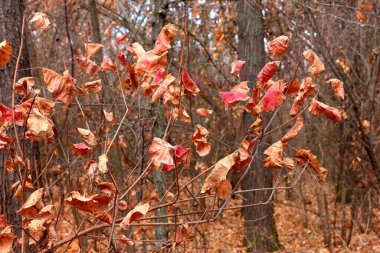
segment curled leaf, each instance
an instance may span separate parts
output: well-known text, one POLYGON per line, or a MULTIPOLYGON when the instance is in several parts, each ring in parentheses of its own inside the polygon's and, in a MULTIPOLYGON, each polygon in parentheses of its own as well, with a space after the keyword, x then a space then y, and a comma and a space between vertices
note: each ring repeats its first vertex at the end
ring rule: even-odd
POLYGON ((66 203, 75 208, 83 212, 88 213, 94 214, 97 213, 103 213, 106 209, 108 205, 113 198, 113 196, 107 194, 101 193, 93 195, 86 197, 82 195, 78 192, 76 191, 72 191, 74 192, 70 192, 68 196, 65 200, 66 203))
POLYGON ((315 99, 313 99, 309 107, 309 110, 312 115, 321 115, 321 114, 327 118, 338 122, 342 121, 341 115, 338 109, 325 104, 315 99))
POLYGON ((91 131, 86 129, 80 128, 77 127, 76 129, 77 131, 82 137, 85 141, 87 143, 92 146, 96 146, 98 143, 94 135, 91 131))
POLYGON ((6 226, 0 233, 0 252, 3 253, 7 253, 12 252, 12 250, 13 242, 16 237, 14 233, 12 231, 10 226, 6 226))
POLYGON ((185 67, 182 71, 182 80, 183 86, 185 90, 185 94, 195 94, 199 93, 200 90, 196 84, 192 79, 187 71, 187 70, 185 67))
POLYGON ((23 216, 29 219, 33 219, 37 214, 39 211, 43 206, 42 198, 43 196, 43 188, 40 188, 32 193, 28 198, 26 202, 23 205, 17 212, 18 215, 23 216))
POLYGON ((290 140, 295 138, 300 130, 303 126, 303 118, 300 116, 298 116, 295 124, 284 137, 281 138, 281 140, 283 143, 287 143, 290 140))
POLYGON ((1 67, 7 64, 11 59, 13 52, 13 50, 10 44, 10 42, 5 40, 0 43, 0 67, 1 67))
POLYGON ((89 93, 89 92, 93 92, 95 93, 101 91, 102 88, 101 79, 100 79, 93 81, 84 83, 81 88, 86 92, 89 93))
POLYGON ((261 70, 257 77, 258 77, 258 81, 263 84, 270 80, 275 73, 276 70, 279 66, 281 62, 279 61, 273 61, 268 63, 261 69, 261 70))
POLYGON ((232 62, 231 65, 231 74, 237 76, 238 76, 241 70, 245 63, 245 61, 239 60, 238 61, 232 62))
POLYGON ((31 25, 36 29, 40 30, 41 32, 45 30, 50 24, 50 22, 47 15, 44 13, 40 12, 36 12, 32 14, 29 19, 29 24, 31 25))
POLYGON ((173 157, 175 149, 171 144, 162 139, 158 138, 155 137, 152 142, 147 152, 151 155, 154 167, 159 168, 161 164, 165 164, 170 166, 174 166, 174 161, 173 157))
POLYGON ((214 111, 203 108, 198 108, 196 111, 197 114, 204 117, 207 117, 213 113, 213 112, 214 111))
POLYGON ((85 56, 88 58, 92 58, 93 54, 94 55, 104 47, 102 44, 96 43, 85 43, 85 52, 86 50, 85 56))
POLYGON ((157 38, 156 39, 155 45, 153 51, 156 55, 160 55, 164 53, 172 47, 170 45, 177 33, 178 29, 172 24, 166 24, 161 30, 157 38))
POLYGON ((338 79, 332 78, 334 79, 330 79, 327 81, 325 82, 328 84, 332 87, 334 92, 337 96, 343 100, 345 95, 343 82, 338 79))
POLYGON ((84 56, 81 57, 77 57, 77 62, 80 67, 88 74, 90 75, 94 75, 99 71, 102 69, 93 61, 89 59, 84 56))
POLYGON ((310 77, 306 77, 308 78, 303 79, 296 97, 291 108, 290 115, 291 116, 296 116, 299 112, 301 105, 303 105, 307 98, 311 95, 314 90, 316 86, 316 85, 312 83, 312 79, 310 77))
POLYGON ((207 137, 209 133, 209 131, 205 128, 200 125, 196 125, 195 127, 195 131, 191 137, 191 141, 193 142, 196 147, 196 152, 197 152, 199 156, 205 156, 210 152, 211 148, 211 144, 207 141, 207 137))
POLYGON ((303 166, 309 165, 313 170, 317 177, 320 184, 322 184, 326 181, 328 173, 328 172, 325 168, 320 166, 317 158, 315 155, 314 156, 310 150, 309 150, 302 149, 298 150, 295 157, 298 165, 302 167, 303 166))
POLYGON ((304 58, 307 60, 310 65, 308 72, 314 75, 318 75, 319 74, 325 70, 325 66, 324 65, 318 56, 310 49, 309 49, 303 52, 303 54, 304 58))
POLYGON ((78 144, 73 144, 72 149, 72 151, 81 156, 86 155, 90 155, 92 153, 92 149, 85 144, 83 143, 76 143, 78 144))
POLYGON ((242 82, 232 88, 229 92, 220 92, 219 95, 223 101, 225 106, 226 110, 231 107, 235 105, 240 101, 245 101, 249 99, 249 98, 248 94, 249 90, 247 82, 242 82))
POLYGON ((269 43, 267 47, 269 52, 273 55, 273 56, 278 57, 284 54, 287 49, 289 41, 289 37, 283 35, 276 38, 269 43))
POLYGON ((104 59, 101 65, 101 69, 104 71, 116 71, 117 69, 116 65, 112 62, 112 60, 108 58, 109 59, 104 59))
POLYGON ((98 167, 100 172, 104 174, 104 173, 108 172, 107 161, 108 163, 108 158, 106 154, 103 154, 98 157, 99 160, 98 165, 98 167))
POLYGON ((264 154, 267 156, 264 161, 264 167, 269 168, 282 168, 283 164, 283 158, 284 144, 281 140, 274 143, 264 151, 264 154))
POLYGON ((148 212, 150 207, 149 203, 141 204, 141 203, 138 205, 126 215, 122 221, 119 226, 124 229, 127 229, 131 223, 139 218, 143 217, 148 212))

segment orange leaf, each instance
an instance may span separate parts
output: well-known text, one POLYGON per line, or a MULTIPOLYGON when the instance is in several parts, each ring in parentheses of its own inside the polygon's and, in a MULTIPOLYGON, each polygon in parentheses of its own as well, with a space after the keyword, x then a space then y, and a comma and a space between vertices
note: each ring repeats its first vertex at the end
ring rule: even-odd
POLYGON ((149 203, 142 204, 140 203, 132 210, 128 213, 126 217, 124 217, 124 218, 120 224, 120 227, 124 229, 127 229, 132 222, 139 218, 143 217, 148 212, 150 207, 149 203))
POLYGON ((26 100, 35 96, 35 92, 32 87, 35 85, 35 81, 33 77, 24 77, 20 79, 13 85, 13 87, 14 91, 19 94, 24 96, 25 97, 24 99, 26 100))
POLYGON ((101 65, 101 69, 104 71, 116 71, 117 69, 116 65, 113 63, 111 59, 104 59, 101 65))
POLYGON ((99 79, 94 81, 93 81, 85 83, 86 84, 83 84, 81 88, 86 92, 88 93, 93 92, 95 93, 101 91, 99 90, 103 90, 102 89, 101 79, 99 79))
POLYGON ((80 57, 76 57, 78 58, 76 59, 78 64, 86 73, 90 75, 94 75, 99 71, 102 69, 93 61, 89 59, 84 56, 80 57))
POLYGON ((344 89, 343 85, 344 86, 343 82, 338 79, 332 78, 334 79, 330 79, 327 81, 325 82, 328 84, 332 87, 334 92, 339 98, 344 99, 345 93, 344 89))
POLYGON ((360 22, 365 22, 369 19, 368 18, 364 11, 360 10, 357 10, 356 13, 356 20, 360 22))
POLYGON ((282 137, 281 141, 286 144, 288 141, 295 138, 300 130, 303 126, 303 118, 300 116, 298 116, 295 124, 284 137, 282 137))
POLYGON ((285 92, 286 90, 286 95, 288 96, 292 96, 296 94, 297 94, 298 91, 300 87, 300 84, 298 80, 295 80, 291 83, 286 83, 285 92))
POLYGON ((211 148, 211 144, 207 142, 207 135, 209 134, 208 130, 200 125, 196 125, 195 127, 195 131, 191 137, 191 141, 193 142, 196 147, 196 152, 197 152, 199 156, 205 156, 210 152, 211 148))
POLYGON ((273 56, 278 57, 284 54, 287 49, 289 41, 289 37, 283 35, 276 38, 269 43, 267 47, 269 52, 273 55, 273 56))
POLYGON ((91 131, 86 129, 80 128, 77 127, 76 130, 82 137, 85 141, 87 143, 91 146, 96 146, 98 143, 94 135, 91 131))
POLYGON ((170 44, 173 40, 177 33, 178 29, 172 24, 166 24, 161 30, 157 38, 156 39, 155 45, 153 51, 156 55, 160 55, 164 53, 171 48, 170 44))
POLYGON ((17 212, 18 215, 23 216, 29 219, 33 219, 38 213, 39 211, 43 206, 42 198, 43 196, 43 188, 40 188, 32 193, 28 198, 26 202, 23 205, 17 212))
POLYGON ((161 81, 159 87, 157 88, 152 96, 151 102, 153 103, 159 99, 163 96, 164 96, 165 92, 168 90, 169 86, 173 84, 175 80, 175 77, 170 74, 167 74, 165 78, 162 82, 161 81))
POLYGON ((264 151, 264 153, 267 157, 264 161, 264 167, 269 168, 277 168, 281 169, 283 165, 283 156, 284 144, 281 140, 274 143, 264 151))
POLYGON ((6 253, 13 252, 12 250, 13 242, 16 237, 14 233, 12 231, 10 226, 6 226, 0 233, 0 252, 2 253, 6 253))
POLYGON ((102 44, 96 43, 84 43, 85 47, 85 56, 88 58, 92 58, 93 54, 94 55, 104 47, 102 44))
POLYGON ((308 62, 311 66, 309 67, 308 72, 314 75, 317 75, 324 71, 325 69, 324 65, 317 55, 310 49, 307 50, 303 52, 303 54, 304 57, 308 62))
POLYGON ((173 157, 175 149, 174 146, 173 146, 164 140, 155 137, 152 142, 147 152, 151 155, 154 167, 159 168, 161 164, 165 164, 170 166, 174 166, 174 161, 173 157))
POLYGON ((196 111, 197 114, 204 117, 207 117, 213 113, 213 112, 214 111, 203 108, 198 108, 196 111))
POLYGON ((309 107, 309 111, 310 111, 312 115, 321 115, 321 114, 327 118, 338 122, 342 121, 341 115, 338 109, 330 106, 318 101, 315 99, 313 99, 309 107))
POLYGON ((108 205, 114 197, 108 194, 102 193, 101 193, 93 195, 86 197, 82 195, 79 192, 75 191, 69 193, 69 195, 65 200, 66 203, 82 212, 94 214, 97 213, 101 213, 105 211, 108 205))
POLYGON ((183 68, 182 71, 182 80, 183 86, 185 90, 185 94, 195 94, 199 93, 200 90, 196 84, 192 79, 188 73, 186 68, 183 68))
POLYGON ((298 150, 295 157, 298 165, 302 167, 306 165, 307 164, 312 168, 318 179, 320 183, 321 184, 322 184, 326 181, 328 172, 325 168, 320 166, 318 162, 318 160, 316 156, 312 154, 310 150, 301 149, 299 150, 298 150))
POLYGON ((242 82, 232 88, 229 92, 220 92, 219 95, 223 101, 225 106, 226 110, 231 107, 235 105, 240 101, 245 101, 249 99, 249 96, 247 95, 249 91, 248 85, 247 83, 249 82, 242 82))
POLYGON ((290 115, 290 116, 294 117, 295 116, 299 113, 300 107, 302 105, 303 105, 307 98, 311 95, 314 90, 316 86, 316 85, 312 83, 312 79, 310 77, 306 77, 308 78, 303 79, 301 83, 300 90, 299 90, 291 108, 290 115))
POLYGON ((11 59, 13 52, 13 50, 10 44, 10 42, 5 40, 0 43, 0 67, 1 67, 7 64, 11 59))

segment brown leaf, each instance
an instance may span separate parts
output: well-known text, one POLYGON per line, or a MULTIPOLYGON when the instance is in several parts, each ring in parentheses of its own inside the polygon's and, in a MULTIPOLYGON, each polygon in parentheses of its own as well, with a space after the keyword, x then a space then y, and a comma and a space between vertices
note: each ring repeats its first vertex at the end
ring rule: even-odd
POLYGON ((81 57, 77 57, 77 59, 76 59, 78 64, 82 69, 83 70, 89 75, 94 75, 99 71, 102 69, 93 61, 89 59, 84 56, 81 57))
POLYGON ((168 89, 168 87, 174 83, 175 79, 175 77, 170 74, 166 75, 164 80, 161 82, 160 83, 158 87, 155 91, 152 96, 151 102, 153 103, 160 99, 165 93, 168 89))
POLYGON ((325 70, 325 66, 324 65, 317 55, 310 49, 307 50, 303 52, 303 54, 304 57, 308 62, 311 66, 309 67, 308 72, 314 75, 318 75, 319 74, 325 70))
POLYGON ((276 168, 281 169, 283 165, 283 157, 284 145, 282 141, 281 140, 274 143, 264 151, 264 153, 267 157, 264 161, 264 167, 269 168, 276 168))
POLYGON ((290 172, 294 170, 295 166, 295 160, 289 157, 285 157, 283 161, 283 164, 286 169, 290 172))
POLYGON ((161 30, 157 38, 156 39, 155 45, 153 51, 156 55, 160 55, 164 53, 171 48, 170 44, 173 40, 177 33, 178 29, 172 24, 166 24, 161 30))
POLYGON ((286 144, 288 141, 295 138, 300 130, 302 129, 303 125, 303 118, 300 116, 298 116, 295 124, 284 137, 281 138, 282 143, 286 144))
POLYGON ((113 63, 111 59, 104 59, 101 65, 101 69, 104 71, 116 71, 117 69, 116 65, 113 63))
POLYGON ((35 92, 32 87, 35 85, 35 81, 33 77, 24 77, 20 79, 15 83, 14 82, 13 88, 16 93, 24 96, 24 100, 26 100, 34 97, 35 93, 35 92))
POLYGON ((82 195, 78 192, 74 191, 68 194, 70 195, 64 201, 72 207, 76 208, 80 211, 87 213, 95 214, 96 213, 101 213, 105 211, 108 205, 113 198, 113 196, 107 194, 101 193, 93 195, 86 197, 82 195))
POLYGON ((12 231, 10 226, 6 226, 0 233, 0 253, 8 253, 13 252, 12 249, 13 242, 15 238, 16 238, 14 233, 12 231))
POLYGON ((17 212, 18 215, 23 216, 29 219, 33 219, 38 213, 39 211, 43 206, 42 198, 43 196, 43 188, 40 188, 32 193, 28 198, 26 202, 23 205, 17 212))
POLYGON ((85 142, 91 146, 95 146, 99 143, 98 142, 93 133, 89 130, 77 127, 76 130, 82 137, 85 142))
POLYGON ((111 215, 107 212, 102 212, 104 213, 101 213, 97 215, 96 214, 96 218, 100 220, 109 224, 112 224, 112 219, 111 215))
POLYGON ((106 120, 111 123, 114 124, 116 123, 116 120, 114 119, 113 112, 108 112, 105 110, 103 110, 104 115, 106 120))
POLYGON ((126 245, 130 246, 131 248, 134 244, 134 242, 130 239, 128 238, 124 235, 123 234, 119 240, 120 243, 126 245))
POLYGON ((334 92, 337 96, 343 100, 345 95, 344 86, 343 82, 338 79, 332 78, 334 79, 330 79, 327 81, 325 82, 328 84, 332 87, 334 92))
POLYGON ((289 37, 283 35, 276 38, 269 43, 267 47, 269 52, 273 55, 273 56, 278 57, 284 54, 287 49, 289 41, 289 37))
POLYGON ((310 77, 306 77, 308 78, 303 79, 301 83, 300 90, 299 90, 291 108, 290 113, 289 115, 293 117, 297 115, 299 112, 300 108, 304 103, 309 96, 311 95, 314 90, 316 86, 316 85, 312 83, 312 79, 310 77))
POLYGON ((149 203, 142 204, 140 203, 126 215, 122 221, 119 226, 124 229, 127 229, 132 222, 139 218, 143 217, 148 212, 150 207, 149 203))
POLYGON ((174 240, 176 244, 186 241, 189 236, 189 227, 187 222, 183 222, 183 224, 182 224, 178 227, 176 231, 174 240))
POLYGON ((42 71, 46 85, 48 91, 52 93, 54 99, 58 100, 62 102, 66 105, 71 104, 73 97, 76 93, 84 93, 81 89, 75 85, 76 80, 71 77, 66 71, 62 77, 54 71, 43 67, 42 71))
POLYGON ((232 191, 232 186, 229 180, 227 179, 223 179, 219 184, 216 189, 216 195, 221 199, 225 200, 231 195, 232 191))
POLYGON ((205 182, 202 187, 201 194, 206 194, 204 193, 210 194, 212 189, 217 189, 222 181, 226 179, 228 173, 232 167, 233 167, 238 156, 238 152, 234 152, 218 161, 215 165, 215 167, 208 176, 205 181, 205 182))
POLYGON ((40 240, 43 236, 44 232, 46 229, 46 225, 47 225, 53 220, 54 216, 53 205, 49 205, 42 208, 39 213, 35 216, 33 220, 29 221, 27 224, 27 228, 29 232, 31 238, 29 242, 29 246, 35 244, 40 241, 40 240))
POLYGON ((315 99, 313 99, 309 107, 309 112, 313 115, 321 115, 321 114, 327 118, 337 122, 341 122, 342 120, 341 115, 338 109, 325 104, 315 99))
POLYGON ((94 55, 104 47, 102 44, 96 43, 84 43, 85 47, 85 52, 86 50, 85 56, 88 58, 92 58, 93 54, 94 55))
POLYGON ((83 84, 81 88, 86 92, 88 93, 92 92, 94 93, 98 92, 102 90, 102 86, 101 81, 100 79, 93 81, 85 83, 86 84, 83 84))
POLYGON ((207 137, 209 133, 208 130, 200 125, 196 125, 195 127, 195 131, 191 137, 191 141, 193 142, 196 147, 196 152, 197 152, 199 156, 205 156, 210 152, 211 148, 211 144, 207 141, 207 137))
POLYGON ((300 85, 299 81, 297 80, 295 80, 291 83, 286 83, 286 89, 285 87, 286 94, 284 95, 288 96, 292 96, 295 95, 299 91, 300 85))
POLYGON ((261 137, 263 132, 263 124, 264 118, 261 116, 260 115, 249 127, 249 133, 257 137, 261 137))
POLYGON ((7 64, 11 59, 13 52, 13 50, 10 44, 10 42, 5 40, 0 43, 0 67, 1 67, 7 64))
POLYGON ((155 137, 152 142, 147 152, 151 155, 154 167, 158 168, 163 164, 171 166, 174 166, 174 161, 173 157, 175 149, 171 144, 162 139, 158 138, 155 137))
POLYGON ((106 154, 103 154, 98 157, 99 161, 98 163, 99 171, 104 174, 104 173, 108 172, 107 161, 108 163, 108 158, 106 154))
POLYGON ((179 116, 184 122, 190 123, 191 121, 191 119, 189 115, 186 111, 184 107, 180 107, 182 108, 172 108, 171 114, 173 118, 174 119, 175 119, 179 116))
POLYGON ((320 166, 318 162, 318 160, 316 156, 312 154, 310 150, 301 149, 299 150, 298 150, 295 157, 298 165, 302 167, 306 165, 309 165, 313 170, 317 177, 320 184, 322 184, 326 181, 328 173, 328 172, 325 168, 320 166))
POLYGON ((51 143, 53 139, 55 132, 56 132, 54 123, 47 117, 40 112, 37 108, 33 108, 27 120, 27 129, 28 129, 26 133, 28 139, 36 141, 40 141, 43 140, 47 143, 51 143))
POLYGON ((29 24, 33 26, 34 29, 37 29, 41 31, 41 32, 45 30, 50 24, 50 22, 47 15, 44 13, 40 12, 36 12, 32 14, 29 19, 29 24))

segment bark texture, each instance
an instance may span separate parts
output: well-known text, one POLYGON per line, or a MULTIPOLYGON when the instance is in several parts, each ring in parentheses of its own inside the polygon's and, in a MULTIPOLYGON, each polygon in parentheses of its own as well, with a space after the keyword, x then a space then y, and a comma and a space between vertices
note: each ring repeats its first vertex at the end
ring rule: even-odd
MULTIPOLYGON (((250 83, 250 88, 254 88, 257 75, 265 63, 264 33, 263 20, 261 1, 245 0, 241 0, 237 3, 238 21, 238 39, 239 37, 238 49, 239 59, 247 61, 241 73, 242 80, 248 80, 250 83)), ((245 228, 245 242, 248 252, 260 252, 273 251, 280 248, 278 237, 273 216, 274 211, 273 204, 267 205, 260 205, 247 208, 244 208, 245 228)), ((263 167, 263 154, 264 148, 260 147, 248 175, 243 179, 242 186, 243 189, 261 188, 272 187, 272 171, 263 167)), ((258 191, 249 193, 244 196, 244 204, 251 204, 255 203, 266 202, 270 195, 271 191, 258 191)), ((249 114, 245 114, 243 120, 243 125, 245 130, 253 121, 253 117, 249 114)), ((267 138, 264 142, 269 142, 267 138)))

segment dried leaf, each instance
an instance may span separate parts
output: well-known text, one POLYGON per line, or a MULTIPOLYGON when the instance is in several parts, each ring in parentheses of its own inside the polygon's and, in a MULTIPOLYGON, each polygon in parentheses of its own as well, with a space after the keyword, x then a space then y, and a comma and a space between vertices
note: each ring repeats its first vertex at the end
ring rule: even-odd
POLYGON ((298 150, 295 157, 298 165, 302 167, 308 165, 312 168, 317 177, 320 184, 323 184, 326 180, 328 171, 324 168, 319 165, 318 160, 316 156, 312 154, 310 150, 309 150, 302 149, 298 150))
POLYGON ((94 75, 99 71, 102 69, 93 61, 89 59, 84 56, 81 57, 77 57, 77 59, 76 59, 78 64, 82 69, 83 70, 89 75, 94 75))
POLYGON ((306 77, 308 78, 303 79, 299 90, 291 108, 290 115, 291 116, 293 117, 297 115, 299 112, 301 105, 303 105, 307 98, 311 95, 314 90, 316 86, 316 85, 312 83, 312 79, 310 77, 306 77))
POLYGON ((231 65, 231 74, 237 76, 238 76, 245 63, 245 61, 239 60, 238 61, 232 62, 231 65))
POLYGON ((276 107, 280 106, 284 101, 286 98, 285 96, 280 89, 278 83, 276 83, 271 86, 263 97, 259 105, 261 109, 261 111, 266 112, 274 111, 276 107))
POLYGON ((71 104, 73 97, 76 93, 84 93, 81 89, 75 85, 76 80, 71 77, 66 71, 62 77, 54 71, 43 67, 42 71, 45 83, 48 91, 52 93, 54 99, 58 100, 62 102, 66 105, 71 104))
MULTIPOLYGON (((178 165, 182 162, 184 162, 189 158, 191 153, 190 154, 191 149, 189 148, 185 148, 179 145, 177 145, 173 148, 175 148, 175 158, 174 160, 177 165, 178 165)), ((171 170, 175 168, 173 165, 164 164, 164 165, 161 170, 162 172, 171 170)))
POLYGON ((100 220, 101 221, 108 223, 108 224, 112 224, 112 219, 111 215, 107 212, 102 212, 104 213, 101 213, 97 215, 96 214, 96 218, 100 220))
POLYGON ((16 237, 14 233, 12 231, 10 226, 6 226, 0 233, 0 253, 8 253, 13 252, 12 249, 13 242, 16 237))
POLYGON ((101 65, 102 72, 103 71, 116 71, 117 69, 116 65, 112 62, 112 60, 108 58, 109 59, 104 59, 101 65))
POLYGON ((285 92, 286 96, 292 96, 296 94, 299 90, 300 86, 300 82, 297 80, 295 80, 291 83, 286 83, 285 92))
POLYGON ((303 52, 303 54, 304 58, 307 60, 310 65, 308 72, 314 75, 318 75, 319 74, 325 70, 325 66, 324 65, 317 55, 310 49, 309 49, 303 52))
POLYGON ((93 55, 94 55, 104 47, 102 44, 96 43, 84 43, 85 47, 85 51, 86 51, 85 55, 86 57, 91 59, 93 55))
POLYGON ((286 143, 285 144, 290 140, 295 138, 300 130, 302 129, 303 125, 303 118, 300 116, 298 116, 295 124, 284 137, 281 138, 282 143, 286 143))
POLYGON ((207 117, 213 113, 213 112, 214 111, 203 108, 198 108, 196 111, 197 114, 204 117, 207 117))
POLYGON ((282 168, 283 164, 283 155, 284 145, 282 141, 281 140, 274 143, 264 151, 264 153, 267 157, 264 161, 264 167, 269 168, 282 168))
POLYGON ((84 83, 81 88, 86 92, 88 93, 93 92, 95 93, 101 91, 102 89, 101 79, 100 79, 93 81, 84 83))
POLYGON ((47 117, 40 112, 37 108, 33 108, 30 113, 28 118, 27 119, 27 129, 28 129, 26 133, 28 139, 32 140, 37 141, 45 140, 46 143, 51 143, 53 139, 55 132, 56 132, 54 123, 47 117))
POLYGON ((45 30, 50 24, 50 22, 47 15, 44 13, 40 12, 36 12, 32 14, 29 19, 29 24, 33 26, 34 29, 37 29, 41 31, 41 32, 45 30))
POLYGON ((269 43, 267 47, 269 52, 273 55, 273 56, 278 57, 284 54, 287 49, 289 41, 289 37, 283 35, 276 38, 269 43))
POLYGON ((200 90, 197 85, 192 79, 187 71, 186 67, 185 69, 184 67, 182 70, 182 83, 185 90, 185 94, 195 94, 199 93, 200 90))
POLYGON ((338 109, 325 104, 315 99, 313 99, 309 107, 309 112, 313 115, 321 115, 321 114, 327 118, 337 122, 341 122, 342 120, 341 115, 338 109))
POLYGON ((170 166, 174 166, 174 161, 173 157, 175 149, 172 145, 165 141, 165 140, 158 138, 155 137, 152 142, 147 152, 151 155, 154 167, 159 168, 161 164, 165 164, 170 166))
POLYGON ((170 74, 169 74, 167 75, 166 75, 165 79, 160 83, 158 88, 157 88, 152 96, 151 102, 153 103, 160 99, 165 93, 168 89, 168 87, 174 83, 175 79, 175 77, 170 74))
POLYGON ((98 163, 99 171, 104 174, 104 173, 108 172, 107 161, 108 163, 108 158, 106 154, 103 154, 98 157, 99 161, 98 163))
POLYGON ((166 52, 171 48, 170 44, 173 40, 177 33, 178 29, 172 24, 166 24, 161 30, 157 38, 156 39, 155 45, 153 51, 156 55, 160 55, 166 52))
POLYGON ((196 125, 195 127, 195 131, 191 137, 191 141, 193 142, 196 147, 196 152, 197 152, 199 156, 205 156, 210 152, 211 148, 211 144, 208 142, 207 141, 207 137, 209 133, 208 130, 200 125, 196 125))
POLYGON ((86 197, 82 195, 78 192, 74 191, 69 193, 69 195, 65 200, 66 203, 72 207, 76 208, 80 211, 87 213, 95 214, 96 213, 101 213, 105 211, 108 205, 114 197, 107 194, 101 193, 93 195, 86 197))
POLYGON ((0 43, 0 67, 1 67, 7 64, 11 59, 13 52, 13 50, 10 44, 10 42, 5 40, 0 43))
POLYGON ((17 212, 18 215, 23 216, 29 219, 33 219, 38 213, 39 211, 43 206, 42 198, 43 196, 43 188, 40 188, 32 193, 28 198, 26 202, 23 205, 17 212))
POLYGON ((81 135, 85 142, 91 146, 95 146, 99 143, 98 142, 94 135, 91 131, 86 129, 80 128, 77 127, 76 129, 79 134, 81 135))
POLYGON ((124 235, 123 234, 119 240, 120 243, 126 245, 130 246, 131 248, 134 244, 134 242, 130 239, 128 238, 124 235))
POLYGON ((263 133, 263 123, 264 119, 262 116, 258 118, 249 126, 249 133, 257 137, 261 137, 263 133))
POLYGON ((231 195, 232 191, 232 186, 229 180, 227 179, 223 179, 219 184, 216 189, 216 195, 221 199, 225 200, 231 195))
POLYGON ((220 92, 219 95, 223 101, 225 106, 226 110, 231 107, 232 107, 241 101, 245 101, 249 99, 249 96, 247 95, 249 91, 248 85, 247 83, 249 82, 242 82, 232 88, 229 92, 220 92))
POLYGON ((334 92, 337 96, 343 100, 345 95, 344 87, 343 82, 338 79, 332 78, 334 79, 330 79, 327 81, 325 82, 328 84, 332 87, 334 92))
POLYGON ((143 217, 148 212, 150 207, 149 203, 141 204, 140 202, 134 209, 130 211, 127 215, 122 221, 119 226, 124 229, 127 229, 132 222, 139 218, 143 217))
POLYGON ((35 92, 32 87, 35 85, 35 81, 33 77, 24 77, 20 79, 15 83, 14 82, 13 88, 16 93, 24 96, 24 100, 34 97, 35 93, 35 92))
POLYGON ((205 181, 205 182, 202 187, 201 194, 206 194, 204 193, 210 194, 212 189, 217 189, 222 181, 226 179, 228 173, 232 167, 233 167, 238 156, 238 152, 235 152, 231 154, 218 161, 215 165, 215 167, 208 176, 205 181))
POLYGON ((368 18, 364 11, 360 10, 357 10, 356 13, 356 20, 360 22, 365 22, 369 19, 368 18))

